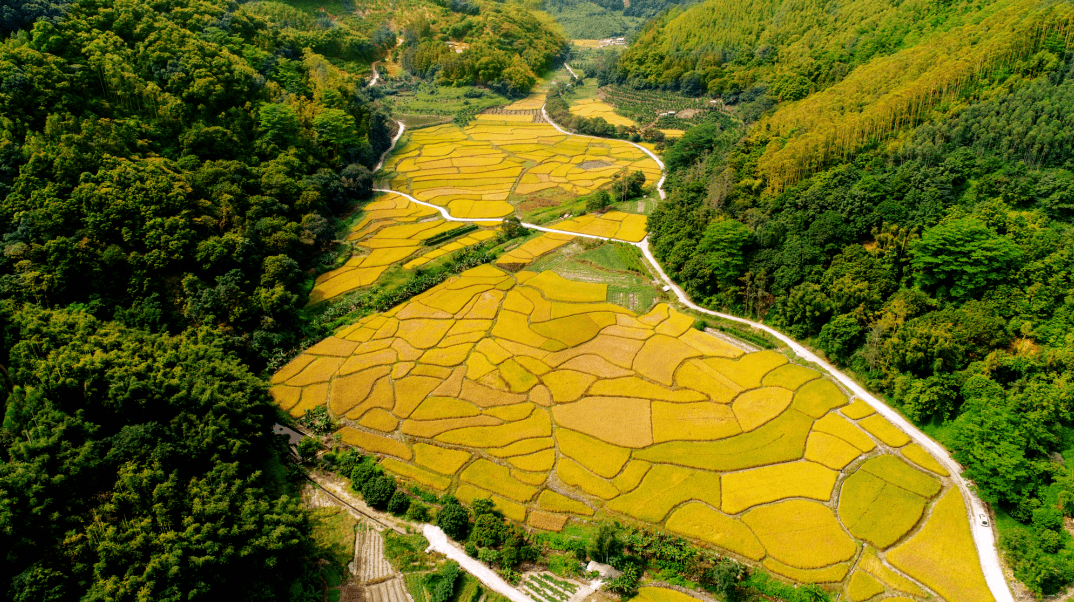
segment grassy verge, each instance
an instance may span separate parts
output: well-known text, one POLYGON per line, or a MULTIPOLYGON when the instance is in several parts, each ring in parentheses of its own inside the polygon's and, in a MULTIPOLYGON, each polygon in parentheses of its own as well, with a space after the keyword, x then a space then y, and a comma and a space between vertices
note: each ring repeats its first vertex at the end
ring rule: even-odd
POLYGON ((384 541, 384 554, 389 563, 398 571, 405 574, 429 570, 436 566, 433 557, 425 552, 430 543, 420 534, 401 535, 392 531, 385 531, 383 535, 384 541))

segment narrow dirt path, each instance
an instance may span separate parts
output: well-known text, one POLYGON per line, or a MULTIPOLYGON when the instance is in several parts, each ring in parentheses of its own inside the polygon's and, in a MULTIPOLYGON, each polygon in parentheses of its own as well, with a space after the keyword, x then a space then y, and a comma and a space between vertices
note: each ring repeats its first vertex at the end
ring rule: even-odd
MULTIPOLYGON (((882 415, 909 435, 911 439, 930 452, 950 472, 966 503, 972 533, 986 581, 997 602, 1015 602, 1004 575, 996 547, 995 534, 991 527, 982 526, 977 516, 986 514, 983 502, 974 494, 961 474, 961 467, 950 455, 944 447, 919 430, 892 408, 867 391, 855 381, 788 336, 767 325, 736 316, 703 308, 693 303, 680 287, 668 277, 652 253, 647 236, 639 243, 620 241, 638 247, 659 276, 683 305, 697 312, 761 329, 775 337, 804 359, 819 366, 882 415)), ((399 194, 418 204, 435 209, 448 221, 465 222, 496 221, 488 218, 459 218, 450 215, 446 208, 419 200, 404 192, 375 188, 375 191, 399 194)), ((663 185, 666 179, 665 165, 653 152, 638 144, 630 143, 644 152, 658 164, 663 175, 656 185, 661 200, 667 197, 663 185)), ((559 230, 522 222, 524 227, 542 232, 564 234, 611 241, 612 238, 559 230)), ((384 154, 375 171, 379 170, 403 134, 405 127, 400 121, 399 130, 392 140, 392 145, 384 154)), ((600 138, 568 132, 550 119, 543 106, 542 115, 550 125, 563 134, 588 138, 600 138)))

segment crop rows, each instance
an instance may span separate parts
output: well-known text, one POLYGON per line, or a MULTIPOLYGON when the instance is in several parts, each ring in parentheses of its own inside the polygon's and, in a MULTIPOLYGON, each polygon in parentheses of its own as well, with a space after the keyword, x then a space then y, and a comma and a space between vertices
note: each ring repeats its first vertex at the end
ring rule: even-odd
POLYGON ((637 90, 622 86, 613 85, 600 88, 605 100, 620 113, 642 125, 646 125, 657 119, 660 113, 692 109, 707 110, 712 106, 707 97, 697 98, 688 97, 677 94, 652 90, 637 90))
POLYGON ((367 586, 366 590, 369 602, 412 602, 407 593, 403 578, 396 577, 382 582, 367 586))
MULTIPOLYGON (((338 432, 344 442, 387 457, 381 463, 391 472, 469 502, 486 497, 511 520, 551 524, 550 515, 587 516, 602 511, 646 522, 756 561, 771 572, 802 582, 871 584, 871 579, 907 595, 917 582, 956 600, 963 599, 948 579, 954 574, 970 592, 983 582, 965 517, 943 506, 963 503, 936 462, 897 428, 866 405, 853 402, 828 378, 772 350, 749 353, 693 328, 694 318, 661 303, 642 316, 608 302, 608 284, 568 280, 552 271, 507 273, 487 264, 465 272, 385 313, 368 316, 309 349, 274 375, 272 393, 281 407, 295 415, 322 404, 345 425, 338 432), (911 577, 903 583, 879 570, 852 578, 855 556, 866 546, 911 577)), ((545 602, 562 602, 550 584, 533 581, 532 591, 545 602)))
POLYGON ((536 600, 547 602, 566 602, 572 595, 574 591, 568 591, 538 576, 530 576, 526 581, 523 586, 527 593, 536 600))
POLYGON ((382 579, 394 573, 393 569, 384 554, 384 542, 380 533, 372 529, 360 530, 356 535, 356 575, 359 581, 365 583, 382 579))

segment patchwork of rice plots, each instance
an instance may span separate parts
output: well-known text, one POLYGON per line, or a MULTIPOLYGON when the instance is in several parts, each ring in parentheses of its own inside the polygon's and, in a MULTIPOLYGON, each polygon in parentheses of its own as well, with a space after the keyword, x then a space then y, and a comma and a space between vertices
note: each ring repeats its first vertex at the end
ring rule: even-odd
POLYGON ((589 118, 593 118, 598 117, 602 118, 611 125, 622 125, 628 127, 637 125, 634 121, 628 118, 617 114, 612 106, 597 98, 591 98, 589 99, 579 100, 570 107, 570 113, 576 115, 589 118))
MULTIPOLYGON (((427 246, 427 241, 435 241, 451 234, 460 224, 442 219, 435 209, 417 204, 398 194, 386 193, 367 204, 360 220, 352 227, 346 238, 364 253, 353 257, 342 266, 319 276, 309 298, 309 303, 313 304, 374 283, 391 265, 404 260, 427 246)), ((405 264, 406 269, 417 267, 445 254, 492 239, 497 233, 497 224, 492 223, 429 251, 405 264)))
MULTIPOLYGON (((837 583, 861 596, 881 585, 913 596, 927 587, 950 602, 979 599, 973 584, 977 559, 960 495, 919 446, 894 449, 906 434, 850 401, 831 380, 773 351, 746 353, 692 327, 692 318, 663 303, 640 315, 607 302, 607 284, 571 281, 552 271, 510 273, 487 264, 465 272, 387 312, 365 317, 311 348, 274 375, 272 395, 293 416, 323 404, 340 423, 341 440, 384 457, 385 468, 402 478, 468 500, 488 498, 510 518, 540 528, 561 529, 570 517, 606 516, 645 523, 716 546, 732 556, 760 564, 781 577, 804 582, 837 583), (970 578, 967 596, 956 584, 970 578)), ((561 602, 554 590, 535 585, 546 602, 561 602)))
POLYGON ((545 233, 522 244, 499 257, 496 262, 499 266, 512 270, 518 270, 530 264, 536 259, 570 242, 574 237, 569 235, 554 233, 545 233))
POLYGON ((574 232, 630 242, 639 242, 644 239, 647 233, 647 217, 643 215, 624 213, 620 211, 610 211, 604 214, 589 214, 556 223, 550 227, 560 230, 574 232))
MULTIPOLYGON (((391 188, 409 193, 419 200, 446 207, 454 217, 501 219, 515 211, 509 199, 532 195, 575 196, 591 192, 609 183, 614 175, 624 169, 643 172, 648 183, 654 183, 661 177, 658 165, 642 151, 626 142, 564 135, 547 123, 526 122, 520 118, 533 119, 530 115, 506 114, 485 114, 475 124, 462 129, 450 124, 427 128, 410 133, 408 142, 387 160, 385 169, 395 174, 390 183, 391 188)), ((538 110, 544 101, 532 96, 504 109, 511 111, 538 110)), ((636 234, 633 226, 624 233, 636 234)))

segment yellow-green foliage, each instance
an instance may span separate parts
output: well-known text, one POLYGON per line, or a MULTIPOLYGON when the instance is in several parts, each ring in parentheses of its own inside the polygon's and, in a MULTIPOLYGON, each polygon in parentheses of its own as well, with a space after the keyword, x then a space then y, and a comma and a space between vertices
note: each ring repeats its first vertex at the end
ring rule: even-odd
POLYGON ((655 465, 647 473, 638 487, 629 493, 620 495, 608 503, 607 508, 647 522, 660 522, 672 508, 687 500, 696 500, 703 501, 715 507, 720 507, 720 478, 719 474, 666 465, 655 465))
POLYGON ((458 487, 454 494, 459 499, 466 503, 471 504, 478 499, 491 499, 494 505, 495 509, 499 510, 508 518, 520 522, 524 521, 526 517, 526 507, 523 505, 494 494, 488 491, 480 489, 464 483, 458 487))
POLYGON ((957 489, 951 489, 937 501, 924 527, 905 542, 888 553, 887 560, 895 567, 928 586, 945 599, 963 601, 990 601, 994 600, 984 578, 971 534, 965 505, 957 489))
POLYGON ((884 592, 884 587, 873 577, 867 573, 860 571, 855 571, 851 578, 847 587, 847 595, 850 601, 855 602, 861 602, 867 600, 872 597, 884 592))
POLYGON ((581 432, 614 445, 630 448, 643 448, 653 443, 650 402, 635 398, 589 397, 570 404, 555 406, 552 411, 557 425, 581 432), (608 416, 615 416, 616 420, 608 420, 608 416))
POLYGON ((840 470, 862 454, 860 450, 839 438, 823 432, 815 431, 809 435, 806 446, 805 459, 817 462, 835 470, 840 470))
POLYGON ((793 497, 809 498, 824 501, 829 499, 834 488, 837 476, 836 472, 819 464, 807 461, 803 461, 756 468, 744 471, 725 474, 722 479, 723 504, 721 509, 730 514, 735 514, 756 505, 793 497))
POLYGON ((413 456, 412 450, 400 441, 354 429, 345 425, 337 432, 342 442, 365 450, 369 452, 391 455, 409 461, 413 456))
POLYGON ((490 491, 498 492, 510 499, 520 502, 530 501, 537 492, 538 488, 521 482, 512 476, 507 468, 482 459, 478 459, 459 474, 462 480, 490 491))
POLYGON ((686 389, 674 390, 662 387, 636 377, 627 377, 623 378, 600 380, 593 384, 590 390, 591 395, 634 397, 675 402, 684 402, 701 401, 707 399, 705 395, 697 391, 686 389))
POLYGON ((548 414, 544 411, 535 411, 526 420, 495 426, 481 426, 457 429, 437 435, 436 439, 445 443, 481 448, 502 447, 521 440, 538 437, 551 437, 552 429, 548 414))
POLYGON ((681 592, 665 588, 655 587, 643 587, 638 589, 638 594, 631 602, 696 602, 697 599, 681 592))
POLYGON ((881 548, 885 548, 895 543, 915 525, 923 513, 928 500, 940 490, 941 484, 935 479, 911 467, 894 456, 885 455, 867 461, 853 474, 844 481, 839 504, 839 515, 847 529, 856 536, 881 548))
POLYGON ((779 387, 764 387, 744 392, 735 399, 732 406, 736 418, 743 431, 751 431, 779 415, 790 405, 793 395, 790 390, 779 387))
POLYGON ((651 406, 653 437, 654 442, 659 443, 678 440, 711 441, 727 438, 739 434, 742 430, 731 408, 724 405, 710 402, 690 403, 652 402, 651 406))
POLYGON ((571 370, 557 370, 543 376, 542 380, 551 392, 554 400, 558 402, 568 402, 577 400, 597 380, 595 376, 571 370))
POLYGON ((821 568, 850 559, 858 549, 852 539, 844 533, 833 512, 818 502, 799 500, 790 500, 756 508, 746 513, 742 519, 751 529, 771 556, 783 563, 797 568, 810 569, 821 568))
POLYGON ((843 580, 850 569, 847 563, 836 564, 820 569, 802 569, 786 565, 772 558, 767 558, 762 565, 768 570, 800 583, 837 583, 843 580))
POLYGON ((849 405, 842 408, 841 412, 850 419, 857 420, 869 416, 875 413, 875 410, 867 403, 859 399, 849 405))
POLYGON ((619 475, 612 479, 613 484, 620 492, 625 493, 634 490, 639 484, 652 465, 647 462, 634 460, 628 463, 619 475))
POLYGON ((845 441, 863 452, 867 452, 875 449, 876 445, 872 440, 855 425, 834 413, 827 415, 815 423, 814 430, 832 435, 845 441))
POLYGON ((412 465, 397 461, 391 458, 386 458, 381 461, 381 465, 388 471, 412 480, 439 491, 444 491, 451 485, 451 478, 440 475, 434 473, 412 465))
POLYGON ((833 409, 847 404, 846 397, 831 380, 825 378, 812 381, 802 386, 797 392, 794 397, 793 407, 798 410, 814 418, 820 418, 833 409))
POLYGON ((900 430, 887 420, 878 414, 862 419, 859 423, 863 428, 891 447, 901 447, 910 442, 910 437, 900 430))
POLYGON ((481 415, 481 409, 470 403, 456 398, 428 397, 409 415, 412 420, 435 420, 449 418, 460 418, 481 415))
POLYGON ((553 440, 549 438, 536 438, 519 441, 501 448, 490 449, 486 450, 491 455, 502 458, 530 454, 541 450, 550 448, 554 446, 553 440))
POLYGON ((676 369, 684 360, 702 355, 700 351, 676 338, 658 334, 646 340, 643 346, 634 359, 632 368, 642 375, 670 387, 674 380, 674 373, 676 369))
POLYGON ((576 302, 598 302, 607 300, 607 284, 580 282, 565 279, 552 271, 545 271, 526 281, 526 285, 540 290, 547 299, 555 301, 576 302))
POLYGON ((557 464, 555 473, 564 483, 576 487, 589 494, 606 500, 615 497, 619 493, 617 489, 606 481, 593 474, 577 463, 564 457, 557 464))
POLYGON ((414 443, 413 449, 415 456, 415 463, 446 475, 454 475, 470 458, 472 454, 464 451, 444 448, 424 443, 414 443))
POLYGON ((764 376, 776 368, 787 363, 786 357, 774 351, 763 351, 747 354, 736 360, 717 358, 705 360, 705 363, 728 378, 735 383, 742 389, 750 389, 759 387, 764 376))
POLYGON ((634 458, 659 463, 673 463, 685 466, 713 470, 729 471, 796 460, 803 457, 806 439, 813 422, 811 418, 791 409, 780 416, 754 431, 720 441, 708 442, 673 442, 656 445, 635 452, 634 458))
POLYGON ((923 598, 927 595, 925 591, 908 579, 890 568, 881 562, 875 549, 868 545, 859 562, 859 568, 866 571, 883 583, 894 589, 923 598))
POLYGON ((589 506, 582 502, 565 496, 554 491, 545 489, 538 498, 538 503, 541 508, 552 511, 586 515, 593 515, 593 510, 589 506))
POLYGON ((670 531, 715 545, 755 560, 763 558, 766 552, 757 537, 741 522, 725 515, 699 502, 690 502, 675 510, 666 523, 666 528, 670 531))
POLYGON ((804 384, 820 377, 820 373, 810 369, 794 364, 789 363, 779 367, 768 373, 762 380, 763 386, 776 386, 785 388, 794 391, 804 384))
POLYGON ((511 465, 523 471, 534 472, 547 471, 551 469, 555 462, 556 455, 554 450, 549 449, 522 456, 509 457, 508 461, 511 465))
POLYGON ((914 443, 900 449, 901 453, 908 459, 922 468, 943 476, 949 476, 949 471, 945 468, 930 454, 918 444, 914 443))
POLYGON ((597 475, 606 478, 611 478, 618 474, 630 456, 630 450, 605 443, 589 436, 562 428, 555 431, 560 453, 573 459, 597 475))

